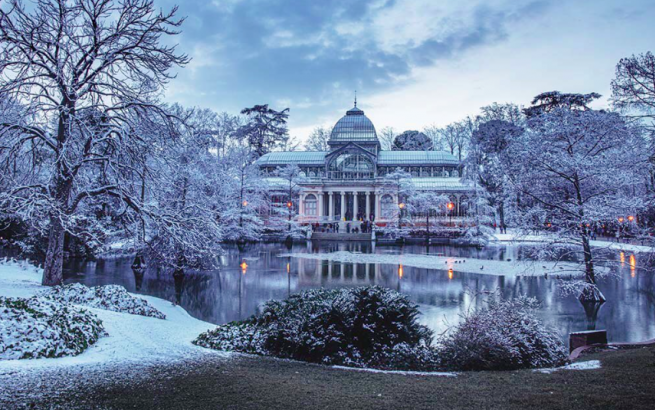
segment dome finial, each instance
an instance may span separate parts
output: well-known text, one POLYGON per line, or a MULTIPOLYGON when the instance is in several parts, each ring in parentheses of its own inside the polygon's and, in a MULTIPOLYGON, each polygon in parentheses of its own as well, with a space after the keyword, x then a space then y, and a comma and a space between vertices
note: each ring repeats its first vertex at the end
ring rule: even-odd
POLYGON ((357 91, 355 90, 354 106, 355 107, 357 107, 357 91))

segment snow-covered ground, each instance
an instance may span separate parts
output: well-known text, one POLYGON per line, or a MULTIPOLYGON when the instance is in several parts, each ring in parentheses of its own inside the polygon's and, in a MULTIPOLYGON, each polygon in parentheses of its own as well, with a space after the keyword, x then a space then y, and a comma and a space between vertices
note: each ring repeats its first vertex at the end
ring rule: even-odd
POLYGON ((500 276, 542 276, 546 274, 553 275, 571 275, 578 276, 583 274, 583 265, 570 262, 520 261, 513 260, 509 261, 493 260, 470 258, 415 254, 368 254, 343 251, 328 253, 289 253, 278 255, 282 257, 289 257, 322 260, 349 263, 374 263, 400 265, 419 268, 448 270, 452 268, 454 272, 460 272, 500 276))
MULTIPOLYGON (((207 355, 230 355, 192 345, 191 341, 199 334, 215 327, 215 325, 195 319, 182 308, 162 299, 140 295, 134 295, 144 299, 155 308, 166 315, 166 319, 161 319, 85 307, 101 319, 108 335, 101 337, 97 343, 78 356, 72 357, 0 361, 0 374, 21 371, 33 371, 37 369, 49 369, 64 366, 129 366, 133 364, 145 365, 163 362, 181 361, 207 355)), ((8 261, 0 264, 0 295, 10 297, 30 297, 45 289, 40 283, 42 271, 25 263, 8 261)))
MULTIPOLYGON (((548 236, 540 235, 522 235, 510 230, 505 234, 494 234, 494 238, 491 239, 491 242, 529 243, 535 243, 544 242, 555 238, 549 238, 548 236)), ((598 240, 589 241, 592 247, 603 248, 614 250, 620 250, 632 252, 653 252, 653 248, 649 246, 605 241, 598 240)))
POLYGON ((376 369, 370 368, 360 368, 341 366, 336 366, 336 365, 331 368, 344 370, 348 370, 374 373, 396 375, 419 376, 426 376, 449 377, 456 377, 458 373, 454 372, 433 372, 411 371, 385 370, 376 369))
POLYGON ((592 360, 588 361, 572 363, 568 365, 560 367, 554 368, 550 368, 534 369, 533 371, 538 373, 542 373, 549 374, 561 370, 593 370, 601 368, 601 362, 598 360, 592 360))

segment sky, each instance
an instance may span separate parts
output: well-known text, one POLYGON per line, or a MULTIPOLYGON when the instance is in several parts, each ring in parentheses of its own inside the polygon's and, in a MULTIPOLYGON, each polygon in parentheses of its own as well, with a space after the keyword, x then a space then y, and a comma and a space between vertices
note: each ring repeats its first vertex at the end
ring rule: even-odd
POLYGON ((245 0, 155 0, 164 10, 179 4, 179 15, 187 17, 177 38, 179 50, 193 59, 168 86, 165 96, 167 101, 234 113, 256 104, 268 104, 275 109, 290 108, 289 129, 292 136, 304 140, 315 126, 332 126, 352 105, 356 89, 358 104, 379 130, 389 125, 397 131, 418 130, 431 125, 443 126, 479 112, 479 108, 494 102, 528 105, 534 96, 544 91, 579 92, 598 92, 604 96, 596 105, 606 107, 616 64, 622 57, 655 50, 655 0, 245 0))

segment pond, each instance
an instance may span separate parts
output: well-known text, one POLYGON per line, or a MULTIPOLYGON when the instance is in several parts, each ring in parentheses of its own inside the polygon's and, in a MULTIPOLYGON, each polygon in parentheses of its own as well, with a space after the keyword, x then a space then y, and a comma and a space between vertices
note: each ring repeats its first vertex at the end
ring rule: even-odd
POLYGON ((556 328, 566 343, 570 332, 584 330, 607 329, 610 341, 633 342, 655 338, 655 285, 651 269, 641 269, 647 258, 638 254, 611 252, 605 256, 614 261, 612 268, 618 275, 601 281, 600 286, 608 301, 596 309, 585 309, 574 296, 560 296, 557 277, 504 275, 500 272, 469 273, 436 269, 419 268, 390 263, 350 263, 282 256, 291 253, 325 254, 338 251, 358 252, 378 255, 386 262, 395 255, 426 254, 473 260, 515 261, 528 258, 527 246, 490 246, 483 249, 447 246, 376 246, 369 243, 346 243, 325 242, 321 243, 294 244, 291 250, 283 244, 253 244, 240 249, 236 246, 225 246, 219 269, 207 272, 188 272, 181 280, 174 280, 169 270, 149 268, 138 287, 131 269, 132 257, 99 260, 95 262, 72 260, 66 263, 64 273, 66 283, 78 282, 90 286, 117 284, 125 286, 129 291, 154 296, 176 302, 196 318, 218 324, 246 318, 256 312, 258 307, 269 299, 281 299, 305 289, 375 284, 402 292, 419 305, 423 314, 421 320, 438 334, 457 323, 467 310, 483 304, 484 295, 496 292, 508 298, 523 295, 536 297, 543 305, 538 314, 548 323, 556 328))

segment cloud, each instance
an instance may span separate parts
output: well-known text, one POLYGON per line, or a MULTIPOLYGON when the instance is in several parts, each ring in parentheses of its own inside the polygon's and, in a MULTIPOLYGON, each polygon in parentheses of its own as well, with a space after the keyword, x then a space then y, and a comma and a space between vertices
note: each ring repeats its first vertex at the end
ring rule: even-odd
MULTIPOLYGON (((167 95, 170 100, 232 112, 260 103, 269 103, 278 109, 291 107, 290 125, 294 132, 337 120, 350 105, 355 88, 367 114, 377 115, 386 122, 375 125, 417 128, 433 122, 442 123, 457 120, 462 113, 475 114, 481 104, 500 100, 523 103, 536 93, 552 88, 564 91, 600 91, 606 93, 615 62, 622 56, 649 50, 648 40, 655 34, 651 21, 655 12, 652 0, 636 0, 628 3, 617 0, 582 0, 574 2, 557 2, 553 0, 248 0, 186 0, 180 4, 180 14, 188 16, 179 39, 179 50, 190 54, 194 59, 188 68, 180 70, 167 95)), ((180 0, 156 0, 165 10, 180 0)))
MULTIPOLYGON (((355 89, 359 90, 362 98, 399 87, 410 81, 414 67, 429 66, 478 46, 504 40, 507 23, 546 5, 540 1, 481 0, 471 1, 397 0, 355 1, 347 0, 314 1, 300 0, 216 0, 208 4, 198 0, 183 2, 180 13, 187 14, 194 24, 184 28, 181 47, 195 58, 188 70, 180 70, 178 81, 187 82, 186 95, 195 96, 194 103, 232 111, 258 103, 290 101, 292 121, 300 126, 308 125, 327 110, 333 116, 347 108, 355 89)), ((178 86, 176 96, 182 96, 178 86)))

